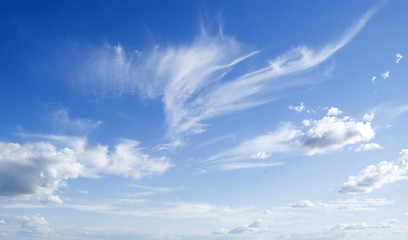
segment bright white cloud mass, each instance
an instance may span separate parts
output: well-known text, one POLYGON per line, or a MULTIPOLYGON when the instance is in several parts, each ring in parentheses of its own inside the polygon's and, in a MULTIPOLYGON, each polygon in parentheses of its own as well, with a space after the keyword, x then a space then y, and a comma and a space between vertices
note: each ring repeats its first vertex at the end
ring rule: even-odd
POLYGON ((406 53, 408 34, 403 23, 408 22, 408 2, 395 0, 374 2, 350 1, 329 2, 283 1, 131 1, 115 3, 110 1, 33 2, 32 1, 0 2, 0 74, 0 218, 0 239, 11 240, 46 239, 122 240, 145 239, 391 239, 404 240, 408 238, 408 197, 404 193, 408 185, 408 132, 406 120, 408 109, 406 53))

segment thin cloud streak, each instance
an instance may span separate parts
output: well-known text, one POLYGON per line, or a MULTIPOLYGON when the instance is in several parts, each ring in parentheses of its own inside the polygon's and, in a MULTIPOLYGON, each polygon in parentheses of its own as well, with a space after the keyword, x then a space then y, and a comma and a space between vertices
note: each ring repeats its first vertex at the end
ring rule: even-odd
MULTIPOLYGON (((259 50, 248 52, 248 48, 233 38, 227 36, 209 37, 203 34, 190 44, 164 48, 157 46, 151 51, 141 51, 136 56, 128 54, 120 45, 114 47, 106 46, 92 55, 89 59, 85 72, 83 82, 93 84, 97 88, 101 88, 104 93, 113 91, 122 94, 138 92, 142 97, 162 100, 164 107, 168 129, 167 136, 173 146, 183 145, 185 136, 202 133, 205 129, 205 120, 221 115, 242 110, 272 101, 272 99, 261 99, 260 94, 269 90, 265 85, 281 77, 300 72, 315 67, 330 57, 354 38, 376 11, 380 7, 376 6, 371 9, 336 42, 328 44, 322 48, 315 50, 305 46, 299 46, 268 62, 267 66, 236 76, 229 74, 237 65, 259 53, 259 50)), ((279 81, 274 84, 283 88, 302 83, 291 83, 279 81)))

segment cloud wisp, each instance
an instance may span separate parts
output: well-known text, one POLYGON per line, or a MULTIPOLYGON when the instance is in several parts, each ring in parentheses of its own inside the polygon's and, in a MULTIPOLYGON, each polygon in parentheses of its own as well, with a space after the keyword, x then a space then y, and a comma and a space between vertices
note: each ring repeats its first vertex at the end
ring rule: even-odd
POLYGON ((204 121, 217 116, 241 110, 271 101, 271 99, 262 99, 260 95, 268 90, 267 85, 274 81, 274 87, 281 88, 296 84, 279 81, 278 78, 313 68, 326 60, 343 47, 361 30, 376 11, 378 7, 373 7, 337 41, 328 44, 319 49, 314 49, 304 46, 297 47, 271 60, 264 66, 242 73, 231 73, 238 65, 259 53, 257 50, 253 51, 235 39, 224 35, 212 37, 203 34, 199 36, 191 43, 165 47, 157 46, 154 49, 131 54, 127 53, 122 46, 108 46, 94 51, 84 65, 82 83, 97 89, 105 93, 114 91, 120 95, 138 92, 142 97, 162 100, 166 117, 167 135, 173 145, 182 144, 185 136, 202 133, 205 129, 204 121))
MULTIPOLYGON (((317 120, 307 119, 303 121, 303 129, 296 128, 294 124, 289 122, 283 124, 276 130, 267 134, 259 136, 241 143, 233 147, 215 155, 206 160, 206 163, 221 170, 230 170, 242 168, 276 166, 284 164, 282 162, 270 162, 271 156, 281 153, 299 151, 306 155, 310 156, 335 151, 340 149, 347 145, 351 145, 362 142, 367 142, 375 137, 375 133, 368 118, 365 118, 365 122, 358 121, 348 116, 340 117, 335 116, 342 113, 338 108, 333 107, 328 110, 328 115, 317 120)), ((378 146, 372 144, 361 148, 365 150, 373 149, 378 146)))

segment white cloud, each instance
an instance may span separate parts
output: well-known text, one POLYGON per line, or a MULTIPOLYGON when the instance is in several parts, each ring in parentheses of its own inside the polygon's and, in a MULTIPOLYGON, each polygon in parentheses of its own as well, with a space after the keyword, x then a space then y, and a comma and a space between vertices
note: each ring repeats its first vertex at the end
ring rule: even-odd
POLYGON ((384 199, 371 199, 359 200, 354 198, 352 199, 326 202, 305 200, 292 204, 291 203, 291 207, 297 209, 301 209, 318 210, 330 212, 351 211, 370 211, 375 210, 374 206, 381 206, 393 204, 395 202, 384 199))
MULTIPOLYGON (((355 144, 359 142, 368 141, 374 138, 375 134, 370 122, 359 122, 347 116, 340 118, 333 116, 326 116, 319 120, 304 120, 302 123, 308 130, 304 132, 295 128, 292 123, 285 123, 278 129, 273 132, 263 135, 254 138, 243 142, 230 149, 224 151, 213 156, 206 160, 206 163, 221 170, 231 170, 243 168, 264 167, 276 166, 284 164, 283 162, 272 162, 268 160, 275 154, 300 150, 307 155, 313 155, 336 150, 341 148, 346 145, 355 144)), ((366 146, 366 149, 376 147, 372 144, 366 146)), ((338 108, 333 108, 332 112, 339 113, 338 108)))
POLYGON ((331 231, 348 231, 359 230, 372 229, 391 228, 394 226, 395 221, 393 220, 387 220, 389 221, 384 221, 377 224, 371 225, 367 224, 366 222, 348 223, 341 223, 331 228, 331 231))
POLYGON ((37 201, 54 202, 63 202, 58 196, 54 195, 54 191, 66 184, 66 180, 72 178, 76 178, 80 175, 83 166, 76 161, 75 152, 69 148, 59 148, 49 143, 41 142, 25 144, 21 145, 16 143, 8 143, 0 142, 0 195, 5 196, 10 196, 32 194, 37 201))
POLYGON ((363 120, 366 121, 371 122, 374 118, 375 115, 372 111, 371 113, 367 113, 363 116, 363 120))
POLYGON ((345 193, 368 193, 380 188, 387 184, 393 183, 402 180, 408 180, 408 166, 406 162, 408 158, 407 149, 400 151, 400 156, 398 160, 389 162, 385 161, 380 162, 376 165, 370 165, 359 172, 359 174, 355 176, 350 176, 347 182, 344 183, 340 191, 340 192, 345 193))
POLYGON ((381 75, 383 79, 386 79, 390 77, 390 71, 388 70, 381 75))
POLYGON ((398 54, 395 54, 396 58, 396 63, 398 64, 403 57, 400 53, 396 53, 398 54))
POLYGON ((230 230, 229 230, 222 228, 215 231, 211 234, 218 234, 216 235, 223 234, 235 234, 254 233, 258 233, 267 231, 269 230, 265 227, 263 227, 263 221, 260 219, 256 219, 250 224, 245 225, 238 227, 233 228, 230 230))
POLYGON ((337 108, 333 107, 332 107, 328 110, 327 115, 328 116, 334 116, 342 114, 343 112, 337 108))
POLYGON ((120 94, 139 92, 143 96, 147 98, 159 98, 163 101, 168 129, 167 135, 175 145, 182 144, 183 136, 200 133, 206 130, 203 121, 224 114, 241 110, 271 101, 271 99, 261 99, 259 95, 267 90, 266 84, 274 80, 274 88, 284 88, 297 83, 278 82, 278 78, 309 69, 316 66, 326 60, 345 45, 360 31, 375 12, 375 8, 370 10, 337 41, 326 45, 320 49, 315 50, 304 46, 297 47, 269 61, 267 65, 242 74, 235 77, 228 75, 231 70, 243 61, 255 55, 260 51, 248 51, 248 48, 233 38, 226 36, 211 37, 204 35, 197 37, 193 42, 177 46, 157 47, 150 51, 143 51, 136 56, 128 53, 119 45, 114 47, 106 46, 102 49, 95 51, 84 65, 84 72, 80 73, 87 78, 82 80, 85 85, 94 85, 86 89, 96 89, 103 92, 110 92, 115 91, 120 94))
POLYGON ((363 144, 359 146, 359 147, 354 150, 358 152, 362 151, 366 151, 373 150, 382 149, 383 147, 376 143, 370 143, 368 144, 363 144))
POLYGON ((371 82, 373 83, 377 82, 375 81, 377 77, 375 76, 374 75, 371 79, 371 82))
POLYGON ((102 124, 102 122, 100 121, 95 121, 88 119, 72 119, 69 114, 69 110, 67 108, 63 108, 53 112, 52 116, 52 123, 55 130, 60 133, 64 133, 67 132, 72 133, 72 132, 81 134, 81 135, 85 134, 94 130, 102 124))
POLYGON ((313 120, 311 128, 305 133, 303 135, 297 142, 298 147, 307 155, 312 155, 335 150, 349 144, 354 144, 363 141, 368 141, 375 137, 375 133, 371 126, 370 122, 362 123, 364 122, 358 122, 348 117, 341 118, 333 117, 324 117, 319 120, 313 120))
POLYGON ((19 196, 21 200, 26 200, 61 203, 63 201, 54 193, 61 187, 67 185, 67 180, 76 178, 80 176, 89 177, 96 177, 102 174, 108 174, 134 178, 137 179, 163 173, 171 167, 168 159, 162 158, 152 158, 147 155, 142 153, 140 148, 138 148, 138 142, 130 140, 123 140, 116 145, 114 151, 109 151, 107 146, 103 146, 99 145, 93 148, 87 146, 86 138, 80 138, 61 136, 43 136, 47 141, 30 142, 24 144, 0 142, 0 196, 19 196))
POLYGON ((5 231, 0 231, 0 236, 7 236, 12 237, 23 236, 29 238, 51 239, 55 238, 59 236, 57 232, 52 228, 50 226, 47 220, 39 215, 35 215, 13 216, 5 215, 1 217, 3 220, 2 226, 5 231))
POLYGON ((299 106, 294 106, 290 105, 289 108, 289 109, 293 110, 297 112, 302 112, 305 108, 304 104, 302 101, 299 106))
POLYGON ((280 165, 283 163, 274 163, 261 161, 268 158, 274 153, 291 151, 289 141, 292 140, 300 134, 300 131, 295 129, 293 125, 286 123, 275 131, 265 135, 259 136, 253 139, 244 142, 230 149, 216 155, 208 159, 208 163, 222 170, 231 170, 240 168, 259 167, 263 167, 280 165))
POLYGON ((388 102, 387 103, 383 103, 377 106, 369 111, 375 113, 377 119, 381 121, 389 121, 396 118, 405 113, 408 112, 408 104, 402 105, 398 105, 394 103, 388 102))

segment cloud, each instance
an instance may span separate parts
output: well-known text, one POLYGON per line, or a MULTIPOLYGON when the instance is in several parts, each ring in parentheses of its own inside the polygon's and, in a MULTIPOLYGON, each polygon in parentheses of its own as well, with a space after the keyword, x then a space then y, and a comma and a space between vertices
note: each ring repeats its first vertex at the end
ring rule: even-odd
POLYGON ((228 74, 238 65, 259 53, 259 51, 250 51, 248 47, 231 37, 222 35, 213 37, 204 34, 197 37, 190 43, 164 47, 158 46, 151 50, 142 51, 136 54, 127 52, 121 45, 113 46, 105 46, 92 52, 84 64, 84 70, 80 73, 85 89, 94 89, 98 92, 115 92, 119 95, 138 92, 142 97, 156 99, 163 101, 168 129, 167 134, 173 145, 179 145, 183 143, 183 137, 205 131, 205 120, 218 116, 260 105, 273 99, 262 99, 261 95, 270 89, 267 85, 273 83, 275 89, 281 89, 299 83, 282 82, 277 79, 315 67, 326 60, 344 46, 361 30, 376 11, 376 7, 371 9, 336 41, 316 50, 305 46, 299 46, 269 61, 266 66, 256 67, 253 71, 249 71, 239 74, 228 74))
POLYGON ((313 155, 339 149, 346 145, 353 144, 363 141, 368 141, 374 138, 375 134, 370 122, 362 123, 364 122, 358 122, 349 117, 339 118, 326 116, 319 120, 313 120, 311 128, 297 141, 296 145, 307 155, 313 155))
POLYGON ((390 71, 388 70, 381 75, 383 79, 386 79, 390 77, 390 71))
POLYGON ((384 160, 376 165, 370 165, 359 172, 359 174, 355 176, 350 176, 347 182, 344 183, 340 191, 342 193, 347 193, 351 194, 360 193, 368 193, 380 188, 387 184, 393 183, 402 180, 408 180, 408 166, 406 162, 408 158, 408 150, 406 148, 400 152, 400 157, 395 161, 388 162, 384 160))
POLYGON ((394 104, 396 103, 386 102, 388 103, 383 103, 371 109, 370 112, 375 113, 376 116, 378 116, 378 120, 383 121, 389 121, 396 118, 405 113, 408 112, 408 104, 400 105, 394 104))
POLYGON ((0 235, 5 236, 12 236, 16 237, 19 236, 24 236, 30 238, 38 238, 42 239, 49 238, 55 238, 59 236, 57 232, 52 228, 50 226, 47 220, 39 215, 30 215, 18 216, 0 215, 2 222, 0 226, 0 235))
POLYGON ((371 82, 373 83, 377 82, 375 81, 377 77, 375 76, 374 75, 371 79, 371 82))
MULTIPOLYGON (((375 134, 370 122, 359 122, 348 116, 341 118, 334 116, 326 116, 319 120, 303 120, 303 126, 308 130, 304 131, 298 129, 290 122, 284 123, 276 130, 267 134, 255 137, 254 138, 243 142, 233 147, 215 155, 206 160, 206 164, 221 170, 231 170, 245 168, 278 166, 284 164, 283 162, 270 162, 271 157, 279 153, 292 152, 298 150, 307 155, 312 155, 324 153, 340 149, 346 145, 355 144, 359 142, 368 141, 374 138, 375 134)), ((333 107, 327 112, 331 114, 342 112, 338 109, 333 107)), ((376 147, 372 144, 366 146, 366 149, 376 147)))
POLYGON ((59 136, 50 135, 52 136, 43 136, 47 141, 28 142, 24 144, 0 142, 0 196, 18 196, 23 200, 30 200, 35 201, 60 203, 63 201, 54 193, 60 188, 66 186, 67 180, 77 178, 80 176, 87 177, 97 177, 101 174, 117 175, 136 179, 161 174, 168 170, 171 166, 168 159, 164 158, 152 158, 147 155, 142 153, 140 148, 137 147, 139 143, 132 140, 121 140, 115 147, 113 151, 109 151, 107 146, 98 145, 95 147, 88 147, 86 138, 59 136))
POLYGON ((377 224, 371 225, 367 224, 366 222, 348 223, 341 223, 331 228, 331 231, 348 231, 359 230, 372 229, 391 228, 394 226, 395 221, 393 220, 387 220, 389 221, 384 221, 377 224))
POLYGON ((339 108, 332 107, 328 110, 327 115, 328 116, 334 116, 342 114, 343 112, 338 109, 339 108))
POLYGON ((283 163, 274 163, 264 161, 271 157, 273 153, 287 152, 292 150, 290 146, 289 142, 299 135, 300 131, 296 129, 291 123, 285 123, 275 131, 244 142, 230 149, 216 155, 208 159, 207 163, 219 169, 226 170, 231 170, 240 168, 263 167, 280 165, 283 163))
POLYGON ((295 209, 302 209, 317 210, 331 212, 350 211, 354 212, 355 211, 370 211, 375 210, 374 206, 381 206, 393 204, 395 202, 384 199, 371 199, 359 200, 354 198, 352 199, 326 202, 305 200, 292 204, 291 203, 291 207, 295 209))
POLYGON ((75 133, 79 133, 80 135, 85 134, 94 130, 99 127, 102 123, 102 121, 95 121, 87 119, 72 119, 69 114, 69 109, 65 108, 63 108, 53 112, 52 116, 51 116, 54 129, 55 129, 60 133, 68 132, 70 133, 74 132, 75 133))
POLYGON ((11 196, 31 194, 35 196, 35 200, 49 202, 62 202, 62 200, 53 193, 60 187, 66 185, 66 180, 73 178, 77 178, 80 174, 82 170, 82 165, 76 161, 75 152, 71 149, 67 148, 57 149, 57 147, 49 143, 42 142, 25 144, 21 145, 16 143, 8 143, 0 142, 0 195, 5 196, 11 196))
POLYGON ((302 101, 299 106, 293 106, 291 104, 288 108, 297 112, 302 112, 305 108, 304 104, 302 101))
POLYGON ((396 60, 395 60, 397 64, 398 64, 403 57, 400 53, 396 53, 398 54, 395 54, 396 58, 396 60))
POLYGON ((367 113, 363 116, 363 120, 366 121, 371 122, 374 118, 375 115, 372 111, 371 113, 367 113))
POLYGON ((376 143, 370 143, 368 144, 363 144, 359 146, 359 147, 355 149, 356 152, 365 151, 373 150, 382 149, 383 147, 376 143))
POLYGON ((218 235, 223 234, 235 234, 254 233, 258 233, 267 231, 269 230, 265 227, 263 227, 263 221, 260 219, 255 219, 251 224, 243 225, 245 226, 236 227, 232 229, 228 230, 223 228, 217 230, 211 233, 214 234, 218 235))

